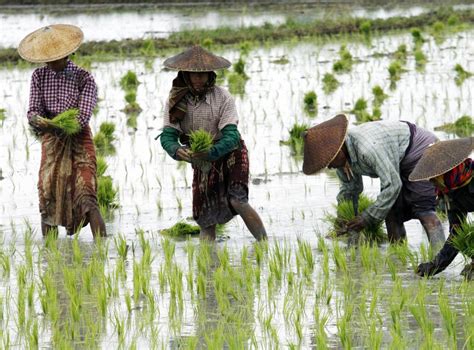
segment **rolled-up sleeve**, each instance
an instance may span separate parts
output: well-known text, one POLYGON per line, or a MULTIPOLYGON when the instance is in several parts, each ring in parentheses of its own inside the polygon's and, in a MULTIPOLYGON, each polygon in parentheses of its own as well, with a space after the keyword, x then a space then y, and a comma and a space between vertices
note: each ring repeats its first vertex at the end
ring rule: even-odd
POLYGON ((89 73, 85 79, 84 84, 80 93, 78 107, 79 111, 78 120, 82 127, 85 127, 89 122, 92 115, 94 109, 97 103, 97 86, 92 76, 89 73))
POLYGON ((41 90, 39 74, 37 70, 33 72, 31 81, 30 90, 29 103, 29 107, 27 115, 29 121, 33 116, 39 115, 37 116, 45 116, 45 110, 43 102, 42 94, 41 90))

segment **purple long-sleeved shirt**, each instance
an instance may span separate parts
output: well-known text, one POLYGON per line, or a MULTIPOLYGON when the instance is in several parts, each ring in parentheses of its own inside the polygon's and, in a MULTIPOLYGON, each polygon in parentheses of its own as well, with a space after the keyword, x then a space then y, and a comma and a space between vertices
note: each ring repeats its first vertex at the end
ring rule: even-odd
POLYGON ((33 73, 31 81, 28 119, 36 115, 48 118, 52 118, 58 114, 72 108, 79 108, 78 120, 83 128, 87 125, 97 102, 97 87, 91 74, 85 70, 75 65, 72 61, 69 60, 64 70, 60 72, 55 72, 46 66, 36 69, 33 73))

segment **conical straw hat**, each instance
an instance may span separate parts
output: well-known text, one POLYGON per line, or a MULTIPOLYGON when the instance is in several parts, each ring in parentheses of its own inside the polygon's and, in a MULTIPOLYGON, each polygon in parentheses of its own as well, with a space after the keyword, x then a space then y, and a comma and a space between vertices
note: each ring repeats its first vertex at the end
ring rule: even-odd
POLYGON ((425 151, 412 172, 409 176, 409 181, 418 181, 427 180, 441 175, 454 168, 468 158, 473 149, 474 143, 472 137, 457 139, 438 142, 428 147, 425 151))
POLYGON ((195 72, 205 72, 214 71, 220 69, 228 68, 231 64, 228 60, 222 57, 215 55, 199 46, 194 46, 179 54, 169 58, 164 61, 164 66, 167 68, 180 71, 195 72))
POLYGON ((65 57, 77 50, 83 41, 83 33, 81 29, 76 26, 64 24, 56 24, 41 28, 27 35, 20 43, 18 48, 18 52, 21 57, 28 61, 37 63, 44 62, 51 62, 65 57))
POLYGON ((303 172, 307 175, 315 173, 328 166, 334 159, 342 147, 344 143, 348 127, 348 120, 345 114, 340 114, 330 119, 307 130, 304 140, 304 157, 303 172))

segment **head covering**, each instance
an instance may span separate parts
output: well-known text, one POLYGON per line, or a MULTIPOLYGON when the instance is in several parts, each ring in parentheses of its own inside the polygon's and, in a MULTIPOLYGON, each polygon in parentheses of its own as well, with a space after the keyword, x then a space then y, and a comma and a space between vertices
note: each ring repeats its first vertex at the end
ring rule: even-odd
POLYGON ((21 57, 26 60, 35 63, 56 61, 69 55, 78 49, 83 40, 83 33, 81 29, 74 25, 60 24, 56 24, 41 28, 27 35, 20 43, 18 48, 18 52, 21 57))
POLYGON ((427 148, 409 176, 409 181, 418 181, 427 180, 441 175, 456 167, 468 158, 473 149, 474 142, 472 137, 464 138, 437 142, 427 148))
POLYGON ((213 71, 230 67, 231 63, 225 58, 215 55, 199 46, 196 45, 175 56, 169 58, 164 61, 164 66, 169 69, 190 72, 206 72, 213 71))
POLYGON ((203 91, 199 92, 194 89, 189 78, 189 72, 180 71, 177 76, 173 81, 168 100, 168 104, 170 120, 171 123, 176 123, 182 120, 185 116, 187 109, 187 104, 184 98, 188 93, 190 93, 198 98, 203 98, 209 90, 210 90, 214 87, 216 79, 216 74, 213 72, 208 72, 209 74, 208 80, 203 91))
POLYGON ((312 127, 307 132, 304 138, 304 155, 303 172, 307 175, 315 173, 328 166, 334 159, 343 146, 347 132, 348 126, 348 120, 345 114, 339 114, 331 119, 312 127))

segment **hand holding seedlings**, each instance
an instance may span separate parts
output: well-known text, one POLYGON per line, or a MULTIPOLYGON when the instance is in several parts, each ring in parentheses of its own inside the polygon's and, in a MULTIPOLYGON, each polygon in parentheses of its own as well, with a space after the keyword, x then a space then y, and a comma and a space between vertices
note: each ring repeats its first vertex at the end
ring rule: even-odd
POLYGON ((187 162, 191 162, 191 156, 188 150, 189 149, 183 148, 185 147, 181 147, 177 149, 176 154, 176 158, 178 158, 178 160, 182 160, 187 162))
POLYGON ((202 151, 204 152, 200 152, 192 153, 191 158, 193 160, 204 161, 208 161, 209 159, 209 152, 207 151, 202 151))
POLYGON ((348 231, 354 231, 358 232, 362 230, 366 227, 366 223, 362 216, 356 216, 356 217, 348 222, 346 226, 348 231))

